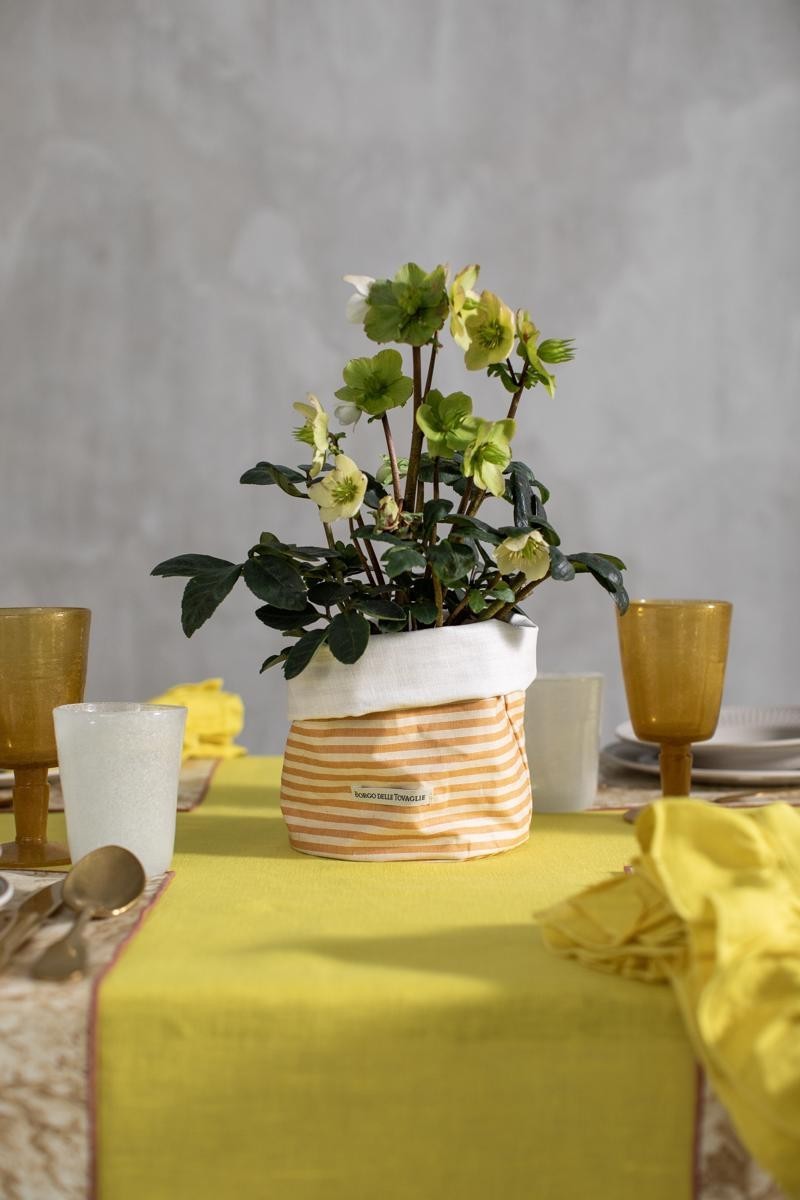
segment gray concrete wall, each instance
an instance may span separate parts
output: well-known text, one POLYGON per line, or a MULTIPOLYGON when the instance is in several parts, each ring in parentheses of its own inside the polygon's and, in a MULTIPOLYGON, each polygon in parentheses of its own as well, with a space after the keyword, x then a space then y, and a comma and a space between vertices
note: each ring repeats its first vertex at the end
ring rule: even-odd
MULTIPOLYGON (((347 357, 370 350, 361 332, 344 321, 345 272, 385 275, 405 261, 483 264, 483 281, 513 304, 527 304, 545 333, 575 336, 580 350, 554 401, 536 391, 522 409, 516 449, 553 489, 550 512, 569 549, 608 549, 626 558, 634 595, 727 596, 736 606, 726 698, 729 703, 800 702, 798 479, 800 336, 800 7, 795 0, 496 0, 403 0, 0 0, 0 605, 86 603, 95 613, 88 694, 95 698, 144 698, 174 682, 219 675, 247 701, 247 746, 277 753, 285 735, 283 677, 257 669, 280 640, 255 622, 248 593, 236 594, 190 642, 178 628, 180 582, 149 579, 148 571, 162 557, 193 550, 236 559, 267 526, 315 539, 316 511, 275 492, 238 486, 239 473, 262 457, 296 462, 290 405, 310 390, 329 401, 347 357)), ((541 668, 602 670, 607 678, 606 729, 625 716, 611 602, 590 580, 540 588, 528 608, 541 627, 541 668)), ((453 352, 444 379, 464 379, 453 352)), ((488 411, 492 394, 481 382, 475 400, 488 411)))

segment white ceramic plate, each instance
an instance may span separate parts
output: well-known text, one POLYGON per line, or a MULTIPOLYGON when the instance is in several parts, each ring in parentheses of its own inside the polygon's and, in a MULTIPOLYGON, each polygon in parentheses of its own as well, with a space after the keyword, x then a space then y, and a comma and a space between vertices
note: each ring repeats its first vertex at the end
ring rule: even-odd
MULTIPOLYGON (((723 707, 714 736, 706 742, 696 743, 692 749, 697 767, 743 770, 800 770, 800 706, 775 706, 763 708, 739 707, 723 707)), ((615 732, 619 740, 638 746, 653 744, 638 740, 629 721, 618 726, 615 732)))
MULTIPOLYGON (((800 769, 737 769, 717 767, 702 767, 693 765, 692 779, 699 783, 762 787, 769 786, 800 787, 800 769)), ((659 776, 658 748, 645 743, 617 742, 604 747, 602 753, 608 761, 635 771, 654 776, 659 776)))
POLYGON ((0 876, 0 907, 6 904, 12 897, 14 893, 13 885, 3 876, 0 876))

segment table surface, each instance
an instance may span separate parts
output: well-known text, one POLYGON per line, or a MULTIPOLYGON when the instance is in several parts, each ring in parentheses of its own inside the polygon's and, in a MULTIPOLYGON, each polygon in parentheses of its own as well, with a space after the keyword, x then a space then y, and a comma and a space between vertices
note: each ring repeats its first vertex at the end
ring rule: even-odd
MULTIPOLYGON (((0 1140, 0 1193, 8 1200, 86 1195, 89 1095, 41 1060, 41 1050, 58 1046, 60 1013, 64 1027, 61 1061, 84 1046, 78 1031, 97 997, 97 1016, 85 1048, 97 1055, 99 1200, 246 1194, 286 1198, 484 1196, 500 1189, 513 1196, 688 1200, 693 1195, 696 1068, 671 991, 595 974, 545 953, 536 930, 535 913, 626 864, 636 849, 633 833, 616 812, 535 817, 529 844, 505 855, 469 863, 352 864, 307 858, 289 849, 277 805, 278 760, 250 758, 221 764, 204 803, 179 817, 174 877, 102 984, 34 985, 25 974, 36 947, 30 946, 0 982, 0 1021, 6 1037, 0 1063, 38 1114, 35 1136, 15 1123, 14 1169, 0 1140), (19 1037, 38 1042, 39 1057, 19 1044, 19 1037)), ((621 806, 652 798, 654 787, 631 789, 614 773, 603 780, 598 803, 621 806)), ((95 967, 102 970, 112 958, 110 923, 92 928, 95 967)), ((20 1117, 20 1108, 0 1100, 0 1115, 20 1117)), ((7 836, 10 816, 0 816, 0 835, 7 836)), ((63 817, 50 817, 56 837, 63 817)))

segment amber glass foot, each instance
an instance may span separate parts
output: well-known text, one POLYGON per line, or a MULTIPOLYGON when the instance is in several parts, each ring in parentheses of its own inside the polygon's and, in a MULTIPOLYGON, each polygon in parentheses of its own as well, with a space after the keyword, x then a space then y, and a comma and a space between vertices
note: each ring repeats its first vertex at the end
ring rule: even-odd
POLYGON ((67 865, 71 862, 67 846, 56 842, 23 842, 14 841, 0 844, 0 868, 9 869, 38 869, 54 866, 67 865))

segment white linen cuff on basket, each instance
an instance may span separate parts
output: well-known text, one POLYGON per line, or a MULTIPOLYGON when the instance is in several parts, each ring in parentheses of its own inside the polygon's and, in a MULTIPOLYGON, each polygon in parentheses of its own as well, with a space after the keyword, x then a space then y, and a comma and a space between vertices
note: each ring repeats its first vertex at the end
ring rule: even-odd
POLYGON ((426 707, 464 700, 491 697, 526 690, 535 678, 538 627, 523 617, 515 617, 512 624, 492 619, 467 625, 372 636, 362 657, 352 665, 339 663, 325 645, 319 649, 303 672, 288 682, 288 716, 290 721, 335 718, 422 706, 426 707))

